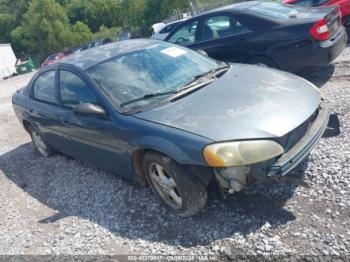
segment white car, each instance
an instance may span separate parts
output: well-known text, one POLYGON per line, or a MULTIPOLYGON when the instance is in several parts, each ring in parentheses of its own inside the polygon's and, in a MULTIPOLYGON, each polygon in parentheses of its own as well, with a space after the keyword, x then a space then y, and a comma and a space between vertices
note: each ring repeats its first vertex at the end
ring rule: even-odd
POLYGON ((154 30, 155 32, 151 37, 152 39, 163 40, 164 40, 167 36, 177 25, 186 20, 187 19, 181 19, 183 20, 178 20, 167 24, 162 28, 159 30, 160 29, 156 30, 158 31, 154 30))

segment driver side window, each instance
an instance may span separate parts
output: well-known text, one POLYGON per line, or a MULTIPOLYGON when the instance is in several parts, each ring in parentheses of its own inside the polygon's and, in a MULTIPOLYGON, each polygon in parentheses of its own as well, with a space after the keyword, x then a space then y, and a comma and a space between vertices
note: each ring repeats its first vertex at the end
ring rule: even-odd
POLYGON ((95 95, 89 87, 85 83, 82 79, 73 73, 66 71, 61 70, 60 73, 60 93, 61 101, 63 105, 69 107, 73 107, 76 105, 83 103, 88 103, 97 104, 97 99, 95 95))
POLYGON ((196 37, 198 26, 198 21, 194 21, 187 23, 181 27, 170 37, 168 41, 171 43, 174 43, 179 45, 186 46, 193 44, 196 42, 196 37))

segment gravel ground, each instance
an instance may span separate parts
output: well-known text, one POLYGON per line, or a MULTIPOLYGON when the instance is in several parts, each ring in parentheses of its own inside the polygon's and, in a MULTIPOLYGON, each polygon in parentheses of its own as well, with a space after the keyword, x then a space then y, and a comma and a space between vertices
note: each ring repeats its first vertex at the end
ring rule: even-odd
POLYGON ((312 69, 302 72, 303 76, 318 85, 325 94, 333 112, 338 113, 342 128, 339 137, 323 138, 307 159, 294 173, 309 183, 310 188, 297 187, 282 183, 273 185, 252 195, 236 194, 223 201, 217 190, 210 191, 208 204, 203 213, 194 218, 181 219, 171 214, 158 203, 150 190, 119 178, 112 174, 96 168, 89 164, 80 162, 61 155, 48 159, 42 158, 35 154, 28 135, 22 129, 14 115, 9 96, 29 79, 30 75, 0 82, 0 254, 7 255, 23 254, 28 255, 119 255, 123 254, 194 255, 211 255, 221 259, 246 258, 277 258, 286 257, 315 259, 350 258, 350 71, 350 45, 335 63, 320 69, 312 69))

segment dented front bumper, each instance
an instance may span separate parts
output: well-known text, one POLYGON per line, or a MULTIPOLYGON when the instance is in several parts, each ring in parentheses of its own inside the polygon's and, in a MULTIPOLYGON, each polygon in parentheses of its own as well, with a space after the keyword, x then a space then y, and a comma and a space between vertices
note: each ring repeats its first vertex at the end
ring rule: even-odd
POLYGON ((215 169, 214 171, 216 179, 221 189, 226 193, 232 193, 237 192, 243 189, 248 190, 248 192, 253 180, 253 184, 262 184, 273 179, 287 178, 286 174, 296 167, 307 157, 310 152, 316 145, 323 135, 328 125, 329 119, 329 108, 325 103, 321 103, 317 111, 310 122, 305 133, 302 136, 291 148, 278 158, 254 165, 243 167, 236 167, 215 169))
POLYGON ((280 157, 278 158, 277 162, 272 165, 268 169, 267 177, 284 176, 293 169, 305 159, 310 152, 316 145, 319 140, 320 140, 326 129, 329 121, 329 108, 325 103, 321 103, 318 112, 317 116, 308 129, 305 134, 297 144, 296 144, 288 151, 280 157))

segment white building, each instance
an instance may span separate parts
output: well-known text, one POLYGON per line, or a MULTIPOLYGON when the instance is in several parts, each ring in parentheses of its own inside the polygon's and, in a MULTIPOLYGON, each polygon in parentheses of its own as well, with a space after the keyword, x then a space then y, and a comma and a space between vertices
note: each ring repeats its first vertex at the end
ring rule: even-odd
POLYGON ((15 73, 16 73, 16 69, 15 66, 17 59, 14 53, 10 44, 0 44, 0 79, 10 76, 15 73))

